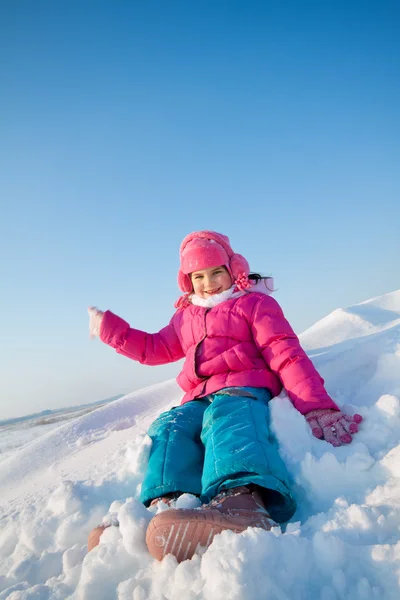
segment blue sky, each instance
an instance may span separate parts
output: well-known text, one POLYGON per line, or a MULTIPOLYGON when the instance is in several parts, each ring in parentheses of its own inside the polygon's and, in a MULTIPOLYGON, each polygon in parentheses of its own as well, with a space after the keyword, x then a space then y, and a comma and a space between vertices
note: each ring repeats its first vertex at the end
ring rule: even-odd
POLYGON ((239 2, 235 1, 151 2, 24 1, 0 5, 0 124, 1 281, 0 418, 97 400, 175 376, 178 366, 145 368, 117 355, 98 341, 88 341, 86 307, 91 304, 119 313, 135 327, 155 332, 169 321, 177 294, 178 246, 187 232, 207 228, 228 234, 235 249, 247 257, 253 269, 275 277, 276 297, 297 333, 336 308, 344 307, 399 288, 399 161, 400 151, 399 4, 393 1, 239 2))

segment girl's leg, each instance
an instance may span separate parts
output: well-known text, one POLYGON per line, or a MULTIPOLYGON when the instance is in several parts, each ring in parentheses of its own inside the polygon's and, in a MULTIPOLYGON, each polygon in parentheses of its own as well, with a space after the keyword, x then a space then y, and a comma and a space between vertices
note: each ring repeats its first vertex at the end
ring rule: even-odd
POLYGON ((201 438, 205 446, 205 456, 202 483, 202 500, 208 503, 200 509, 174 509, 157 514, 149 524, 146 534, 146 542, 152 556, 160 560, 168 554, 173 554, 179 562, 192 557, 198 546, 208 547, 216 534, 229 530, 239 533, 251 526, 268 531, 276 525, 273 521, 284 522, 294 514, 295 504, 288 487, 288 475, 268 429, 268 402, 271 396, 267 390, 248 388, 233 388, 212 395, 213 400, 205 410, 201 438))
POLYGON ((284 522, 290 519, 296 508, 295 502, 289 490, 289 477, 285 466, 279 455, 275 441, 269 429, 269 414, 268 403, 270 396, 269 390, 258 388, 237 388, 234 393, 244 392, 242 396, 224 394, 223 391, 215 394, 204 415, 201 438, 205 447, 205 456, 202 483, 202 502, 208 502, 220 492, 232 488, 254 484, 260 487, 267 511, 276 522, 284 522))
POLYGON ((142 485, 141 500, 148 507, 152 500, 175 492, 190 493, 201 496, 201 478, 203 469, 204 449, 200 436, 204 412, 209 404, 207 400, 192 401, 163 413, 150 427, 148 434, 152 440, 152 445, 146 474, 142 485))

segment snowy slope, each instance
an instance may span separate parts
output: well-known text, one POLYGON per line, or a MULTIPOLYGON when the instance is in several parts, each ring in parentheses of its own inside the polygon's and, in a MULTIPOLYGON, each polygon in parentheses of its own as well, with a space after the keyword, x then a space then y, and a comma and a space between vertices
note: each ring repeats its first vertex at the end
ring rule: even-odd
MULTIPOLYGON (((253 530, 238 535, 228 532, 219 535, 204 555, 178 565, 171 556, 158 564, 149 557, 144 544, 144 531, 152 514, 136 500, 150 445, 144 431, 161 411, 179 403, 181 392, 173 380, 135 392, 55 429, 8 455, 0 464, 1 513, 0 544, 0 600, 53 600, 70 598, 76 600, 195 600, 258 600, 262 598, 281 600, 367 600, 371 599, 398 600, 400 594, 400 290, 330 314, 301 335, 302 343, 325 379, 329 391, 346 410, 359 412, 366 418, 352 445, 336 449, 312 437, 303 417, 294 410, 284 393, 271 403, 272 425, 279 439, 281 452, 290 470, 300 508, 283 534, 253 530), (87 556, 85 544, 89 528, 108 516, 118 515, 120 528, 111 527, 104 535, 100 546, 87 556)), ((191 499, 183 496, 180 501, 185 506, 191 499)))
POLYGON ((30 442, 64 423, 75 419, 123 396, 123 394, 119 394, 118 396, 88 404, 60 409, 43 411, 35 414, 17 418, 0 421, 0 462, 18 448, 30 442))

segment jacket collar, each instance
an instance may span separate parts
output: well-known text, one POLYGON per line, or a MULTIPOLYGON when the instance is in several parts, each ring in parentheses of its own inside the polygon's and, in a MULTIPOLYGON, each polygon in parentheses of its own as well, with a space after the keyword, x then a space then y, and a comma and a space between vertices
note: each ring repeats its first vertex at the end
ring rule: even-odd
POLYGON ((237 291, 235 284, 232 287, 218 294, 213 295, 206 298, 203 298, 195 294, 190 295, 190 300, 193 305, 211 308, 227 300, 241 296, 246 293, 242 291, 237 291))
POLYGON ((263 278, 257 282, 249 289, 245 291, 239 291, 235 285, 221 293, 210 296, 206 298, 203 298, 195 294, 190 295, 188 299, 193 305, 211 308, 229 299, 236 298, 249 293, 256 292, 262 293, 266 295, 270 295, 274 289, 274 285, 273 278, 265 279, 267 278, 263 278))

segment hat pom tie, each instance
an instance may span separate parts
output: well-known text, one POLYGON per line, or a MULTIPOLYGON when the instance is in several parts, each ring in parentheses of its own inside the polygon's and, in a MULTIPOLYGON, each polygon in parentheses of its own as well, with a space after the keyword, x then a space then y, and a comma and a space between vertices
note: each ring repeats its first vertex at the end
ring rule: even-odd
POLYGON ((191 304, 189 300, 191 293, 186 293, 178 298, 176 302, 174 303, 174 307, 178 309, 181 308, 187 308, 191 304))
POLYGON ((254 282, 250 281, 247 274, 244 272, 240 273, 239 273, 235 281, 236 286, 240 291, 244 291, 251 288, 254 284, 254 282))

